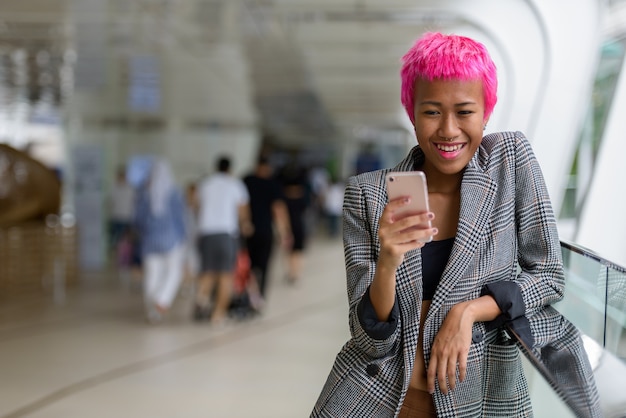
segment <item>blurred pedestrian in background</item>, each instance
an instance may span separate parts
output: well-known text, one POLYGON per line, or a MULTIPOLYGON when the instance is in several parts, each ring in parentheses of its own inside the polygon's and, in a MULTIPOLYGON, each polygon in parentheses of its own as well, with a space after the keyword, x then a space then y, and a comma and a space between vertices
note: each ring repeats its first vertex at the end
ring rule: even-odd
POLYGON ((197 193, 197 184, 194 182, 188 182, 185 191, 185 220, 187 236, 184 253, 184 270, 182 290, 183 295, 194 297, 198 276, 200 269, 200 261, 197 242, 198 238, 197 223, 199 205, 197 193))
POLYGON ((200 275, 196 295, 196 303, 194 309, 194 319, 201 320, 210 317, 211 323, 220 324, 226 319, 227 311, 231 300, 235 266, 239 247, 240 234, 246 237, 251 235, 253 228, 250 218, 249 195, 244 182, 230 174, 231 160, 227 157, 220 157, 217 163, 217 172, 202 181, 198 188, 199 210, 198 223, 200 263, 200 275), (217 286, 216 299, 212 310, 209 305, 214 286, 217 286))
POLYGON ((258 160, 254 172, 244 177, 244 182, 250 196, 251 217, 255 232, 247 240, 247 248, 250 259, 250 267, 257 281, 260 294, 265 300, 268 280, 268 268, 274 244, 274 235, 277 231, 280 240, 285 248, 291 247, 292 237, 288 211, 280 185, 273 177, 273 169, 267 157, 261 156, 258 160))
POLYGON ((140 240, 143 260, 144 278, 143 288, 147 320, 152 323, 159 322, 164 314, 168 312, 177 293, 180 285, 183 273, 184 247, 186 237, 185 214, 185 207, 182 194, 175 184, 169 164, 164 159, 155 159, 152 164, 149 177, 138 189, 135 214, 135 225, 140 240))
MULTIPOLYGON (((153 170, 155 159, 153 155, 140 154, 130 157, 126 166, 126 181, 134 190, 135 195, 134 206, 136 206, 138 190, 140 188, 145 186, 148 182, 153 170)), ((122 256, 124 259, 128 259, 128 255, 122 253, 130 251, 131 274, 133 279, 133 283, 137 283, 141 286, 143 271, 143 267, 142 252, 139 234, 134 224, 135 220, 136 207, 133 210, 133 224, 129 235, 125 237, 121 243, 125 247, 120 251, 118 248, 118 256, 122 256)))
POLYGON ((360 174, 365 172, 374 171, 382 168, 382 159, 377 151, 374 143, 367 142, 361 145, 361 148, 357 156, 355 163, 355 174, 360 174))
POLYGON ((126 239, 130 239, 131 228, 134 214, 135 192, 134 188, 127 180, 125 167, 121 167, 117 169, 115 181, 111 189, 109 204, 109 219, 110 247, 113 253, 117 253, 117 247, 121 240, 126 239))
POLYGON ((331 176, 328 169, 322 165, 314 165, 308 170, 310 189, 310 200, 309 221, 307 224, 311 231, 316 231, 320 223, 325 223, 324 195, 331 182, 331 176))
POLYGON ((277 177, 282 187, 283 192, 288 210, 291 229, 293 237, 292 246, 288 249, 287 266, 287 281, 291 284, 298 282, 301 276, 302 268, 302 260, 308 234, 306 226, 306 214, 311 201, 310 195, 311 193, 308 174, 306 169, 298 160, 296 155, 292 155, 290 160, 287 163, 279 172, 277 177))
POLYGON ((323 196, 323 210, 325 218, 327 222, 328 231, 328 235, 332 238, 338 237, 340 234, 340 226, 343 207, 344 191, 345 183, 337 179, 333 179, 333 180, 324 191, 323 196))

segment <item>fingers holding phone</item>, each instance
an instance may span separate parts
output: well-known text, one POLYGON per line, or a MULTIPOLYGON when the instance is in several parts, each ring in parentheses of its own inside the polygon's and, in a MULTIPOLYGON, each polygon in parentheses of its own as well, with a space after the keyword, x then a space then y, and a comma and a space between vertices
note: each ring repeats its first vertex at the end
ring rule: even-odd
POLYGON ((379 267, 384 266, 395 269, 403 262, 405 253, 423 247, 427 239, 437 232, 419 225, 426 225, 429 212, 417 215, 410 215, 402 214, 402 209, 407 203, 405 198, 399 198, 390 202, 386 207, 379 221, 378 236, 380 244, 380 251, 378 259, 379 267))
POLYGON ((389 199, 387 210, 391 211, 391 220, 402 233, 407 235, 406 239, 417 240, 424 243, 431 242, 437 229, 432 228, 431 220, 434 219, 434 215, 429 210, 427 185, 424 173, 420 171, 412 171, 410 172, 391 172, 386 175, 387 192, 389 199))

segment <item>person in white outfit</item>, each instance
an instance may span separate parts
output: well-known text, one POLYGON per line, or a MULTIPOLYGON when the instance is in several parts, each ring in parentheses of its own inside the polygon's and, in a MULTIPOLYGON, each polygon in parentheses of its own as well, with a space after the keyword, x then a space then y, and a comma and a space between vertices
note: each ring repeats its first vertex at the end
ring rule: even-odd
POLYGON ((138 190, 135 215, 135 223, 139 236, 142 251, 144 271, 144 281, 143 286, 147 320, 152 323, 159 322, 164 314, 168 312, 177 294, 183 276, 185 239, 186 241, 185 209, 182 193, 175 184, 169 164, 165 160, 155 159, 151 169, 149 178, 138 190))
POLYGON ((230 174, 230 159, 226 157, 220 157, 217 163, 217 172, 202 181, 198 189, 199 207, 197 228, 199 233, 200 275, 196 296, 196 304, 194 312, 194 319, 201 320, 209 317, 214 324, 222 323, 226 316, 232 296, 232 290, 236 260, 239 249, 239 240, 241 236, 247 237, 254 231, 251 221, 248 192, 244 182, 230 174), (217 284, 216 300, 211 313, 209 310, 209 298, 217 284))

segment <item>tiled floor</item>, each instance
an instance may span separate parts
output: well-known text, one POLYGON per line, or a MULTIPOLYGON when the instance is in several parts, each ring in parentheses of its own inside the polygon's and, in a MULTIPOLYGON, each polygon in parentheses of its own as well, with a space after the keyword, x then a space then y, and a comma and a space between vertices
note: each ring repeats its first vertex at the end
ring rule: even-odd
POLYGON ((162 324, 151 326, 144 322, 139 285, 128 285, 114 273, 84 273, 80 286, 67 292, 62 303, 54 303, 53 298, 13 300, 0 304, 0 418, 29 417, 33 418, 166 417, 252 417, 291 418, 308 416, 334 359, 348 335, 342 246, 339 240, 318 238, 311 242, 306 254, 304 274, 299 285, 291 286, 283 282, 283 259, 279 254, 275 259, 267 309, 262 317, 241 323, 230 323, 218 330, 205 323, 195 323, 190 319, 191 299, 182 291, 169 318, 162 324))

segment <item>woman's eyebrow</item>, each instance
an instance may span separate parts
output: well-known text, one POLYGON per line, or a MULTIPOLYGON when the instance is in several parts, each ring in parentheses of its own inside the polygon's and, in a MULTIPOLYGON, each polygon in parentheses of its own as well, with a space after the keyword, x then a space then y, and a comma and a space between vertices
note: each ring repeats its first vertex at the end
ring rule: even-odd
MULTIPOLYGON (((419 105, 428 105, 441 106, 441 102, 434 101, 430 100, 426 100, 419 103, 419 105)), ((477 103, 473 101, 465 101, 467 102, 462 102, 454 104, 455 107, 459 107, 471 105, 475 105, 477 103)))

